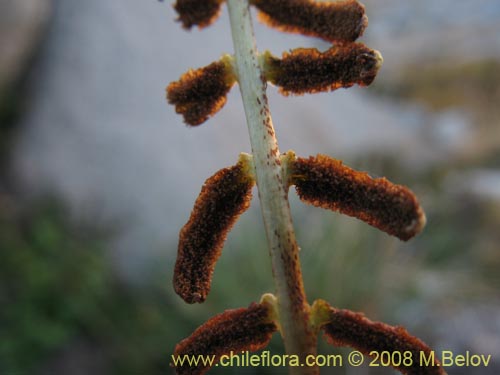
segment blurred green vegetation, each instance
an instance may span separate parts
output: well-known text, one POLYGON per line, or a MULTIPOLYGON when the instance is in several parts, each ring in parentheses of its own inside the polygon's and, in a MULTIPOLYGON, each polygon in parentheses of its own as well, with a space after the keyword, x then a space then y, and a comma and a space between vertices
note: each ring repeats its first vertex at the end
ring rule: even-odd
POLYGON ((78 341, 86 343, 95 358, 104 357, 102 373, 158 373, 166 364, 165 338, 175 334, 177 327, 182 327, 183 317, 178 317, 173 325, 169 301, 161 287, 138 291, 125 287, 114 278, 104 251, 104 235, 93 230, 72 225, 60 206, 49 200, 37 207, 31 207, 27 213, 18 214, 2 207, 0 219, 0 248, 3 256, 0 265, 0 320, 2 327, 2 334, 0 338, 0 374, 36 373, 46 366, 50 370, 51 360, 78 341))

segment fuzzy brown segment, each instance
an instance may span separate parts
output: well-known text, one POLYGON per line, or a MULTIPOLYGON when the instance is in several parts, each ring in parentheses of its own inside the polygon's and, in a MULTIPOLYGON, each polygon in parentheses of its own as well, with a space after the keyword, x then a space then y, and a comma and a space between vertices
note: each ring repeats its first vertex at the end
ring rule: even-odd
POLYGON ((184 28, 189 29, 193 26, 197 25, 201 28, 208 26, 214 22, 219 17, 221 5, 225 0, 177 0, 173 7, 179 15, 178 19, 182 24, 184 28))
POLYGON ((352 42, 362 35, 368 23, 364 6, 355 0, 349 0, 333 2, 322 2, 311 0, 251 0, 251 3, 259 9, 258 17, 264 23, 270 26, 286 32, 299 33, 304 35, 318 37, 331 42, 352 42))
POLYGON ((284 53, 281 59, 267 54, 265 60, 265 73, 267 80, 279 87, 279 91, 284 95, 294 94, 298 95, 335 90, 339 88, 347 88, 357 84, 361 86, 369 86, 375 78, 381 65, 381 57, 377 52, 360 43, 351 43, 346 45, 335 46, 324 52, 321 52, 314 48, 303 48, 295 49, 288 53, 284 53))
POLYGON ((411 364, 408 366, 393 366, 403 374, 414 375, 441 375, 446 373, 441 366, 439 368, 439 361, 436 360, 430 365, 421 364, 421 353, 425 353, 425 358, 431 358, 432 349, 419 339, 411 335, 402 327, 393 327, 383 323, 370 321, 361 313, 355 313, 351 311, 332 308, 330 310, 330 321, 323 328, 327 341, 334 346, 348 346, 356 349, 366 355, 373 351, 379 353, 384 351, 401 353, 401 357, 404 358, 404 352, 411 352, 411 364))
POLYGON ((325 155, 317 155, 316 157, 302 158, 297 158, 292 166, 291 184, 295 184, 300 199, 315 206, 333 210, 358 218, 383 231, 406 241, 421 231, 425 223, 425 216, 414 194, 406 187, 393 184, 384 178, 371 178, 367 173, 356 171, 346 166, 340 161, 325 155))
POLYGON ((177 258, 175 266, 173 282, 176 293, 188 303, 203 302, 210 289, 211 281, 216 262, 221 253, 223 245, 228 233, 240 215, 249 207, 252 196, 251 192, 254 182, 252 178, 248 176, 241 162, 234 166, 222 169, 205 181, 204 185, 196 201, 189 220, 180 231, 177 258))
POLYGON ((167 88, 167 97, 168 103, 175 105, 176 112, 183 115, 185 122, 191 126, 200 125, 222 108, 226 102, 226 96, 235 82, 231 67, 228 64, 221 61, 217 61, 205 67, 194 70, 190 70, 182 75, 179 80, 170 84, 167 88))
MULTIPOLYGON (((200 327, 190 336, 179 343, 175 349, 174 355, 180 357, 186 355, 196 357, 201 355, 210 356, 214 356, 214 364, 217 363, 221 356, 225 354, 230 354, 231 350, 238 355, 242 351, 257 351, 267 346, 271 338, 273 333, 277 330, 277 326, 271 321, 269 308, 265 305, 253 303, 247 308, 242 308, 233 310, 229 310, 212 318, 200 327)), ((206 373, 210 369, 209 365, 205 365, 200 361, 199 365, 191 367, 187 365, 176 368, 176 374, 188 374, 197 375, 206 373)))

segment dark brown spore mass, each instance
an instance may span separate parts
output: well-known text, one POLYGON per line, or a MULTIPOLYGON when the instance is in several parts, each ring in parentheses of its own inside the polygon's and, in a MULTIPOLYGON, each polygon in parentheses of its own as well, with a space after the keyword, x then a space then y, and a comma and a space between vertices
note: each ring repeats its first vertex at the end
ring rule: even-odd
MULTIPOLYGON (((175 349, 174 355, 178 356, 189 355, 195 356, 204 355, 211 355, 215 356, 214 364, 219 360, 222 355, 228 354, 232 351, 237 355, 244 351, 256 351, 266 347, 277 328, 269 317, 270 313, 267 306, 260 304, 253 303, 247 308, 242 308, 233 310, 229 310, 212 318, 200 327, 189 337, 180 342, 175 349)), ((208 371, 210 367, 200 363, 195 367, 184 366, 176 368, 176 373, 181 374, 200 375, 208 371)))
POLYGON ((432 350, 423 342, 417 338, 411 335, 402 327, 393 327, 383 323, 370 321, 360 313, 355 313, 348 310, 343 310, 332 308, 330 310, 330 322, 326 325, 323 328, 327 341, 334 346, 348 346, 356 349, 366 355, 370 355, 371 350, 381 354, 384 351, 401 353, 402 365, 394 367, 404 374, 413 375, 441 375, 445 373, 442 367, 439 367, 439 363, 436 359, 431 365, 425 365, 421 360, 421 353, 424 353, 426 358, 430 358, 432 350), (405 367, 403 362, 405 352, 411 352, 411 364, 405 367))
POLYGON ((333 210, 358 218, 377 228, 402 240, 408 240, 419 232, 425 224, 425 216, 414 194, 407 187, 393 184, 384 178, 372 178, 366 173, 356 171, 343 165, 341 161, 329 157, 325 155, 319 155, 307 159, 297 158, 292 167, 292 184, 295 184, 300 199, 315 206, 333 210))
POLYGON ((214 22, 219 16, 221 5, 225 0, 177 0, 174 6, 174 8, 179 15, 178 19, 182 24, 184 28, 189 29, 193 26, 198 26, 201 28, 208 26, 214 22))
POLYGON ((264 23, 270 26, 286 32, 299 33, 304 35, 318 37, 331 42, 352 42, 361 36, 368 23, 364 6, 355 0, 349 0, 337 2, 321 2, 310 0, 251 0, 251 3, 259 9, 259 19, 264 23))
POLYGON ((346 45, 335 46, 324 52, 321 52, 314 48, 301 48, 293 50, 289 53, 284 53, 281 59, 270 56, 266 58, 265 70, 266 78, 272 83, 280 87, 279 91, 285 95, 311 93, 330 91, 340 88, 347 88, 357 84, 361 86, 367 86, 372 83, 376 76, 380 65, 379 55, 373 50, 360 43, 351 43, 346 45))
POLYGON ((239 163, 234 166, 220 170, 206 181, 196 201, 189 220, 180 231, 177 258, 175 266, 173 282, 176 293, 189 303, 201 302, 205 300, 210 289, 211 279, 215 264, 221 253, 224 242, 228 233, 238 218, 249 206, 252 195, 251 190, 254 183, 252 179, 246 175, 242 165, 239 163))
POLYGON ((194 70, 190 70, 181 76, 180 81, 172 82, 167 88, 167 97, 168 103, 175 105, 176 112, 183 115, 184 120, 187 124, 192 126, 199 125, 204 122, 222 108, 226 101, 226 96, 235 82, 231 72, 226 64, 221 61, 217 61, 205 67, 194 70))

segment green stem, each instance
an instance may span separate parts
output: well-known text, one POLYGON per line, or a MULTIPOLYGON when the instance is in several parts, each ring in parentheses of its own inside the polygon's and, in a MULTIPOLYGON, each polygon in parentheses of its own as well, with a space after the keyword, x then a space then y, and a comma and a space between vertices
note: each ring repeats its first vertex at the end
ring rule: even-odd
MULTIPOLYGON (((279 322, 287 354, 299 355, 303 362, 308 354, 316 354, 316 339, 308 326, 309 308, 305 294, 299 260, 299 251, 294 232, 288 199, 288 183, 284 179, 281 165, 280 154, 269 110, 266 89, 267 84, 260 67, 254 37, 252 22, 250 14, 248 0, 228 0, 228 7, 235 54, 234 62, 246 116, 252 150, 255 173, 264 223, 271 256, 278 304, 279 322)), ((318 367, 290 367, 290 374, 318 374, 318 367)))

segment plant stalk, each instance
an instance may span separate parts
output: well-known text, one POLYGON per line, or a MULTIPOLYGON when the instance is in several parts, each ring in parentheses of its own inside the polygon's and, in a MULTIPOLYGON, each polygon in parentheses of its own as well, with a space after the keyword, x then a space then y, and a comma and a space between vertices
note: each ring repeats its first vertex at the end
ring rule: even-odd
MULTIPOLYGON (((249 7, 248 0, 227 0, 235 55, 234 63, 244 107, 249 133, 256 179, 264 223, 272 262, 273 274, 278 302, 279 323, 287 354, 298 355, 303 364, 307 355, 316 354, 316 338, 311 331, 308 323, 310 307, 306 298, 299 261, 299 248, 296 241, 288 199, 288 182, 284 181, 279 150, 270 114, 266 92, 267 83, 260 68, 249 7)), ((290 367, 290 374, 318 374, 318 367, 290 367)))

